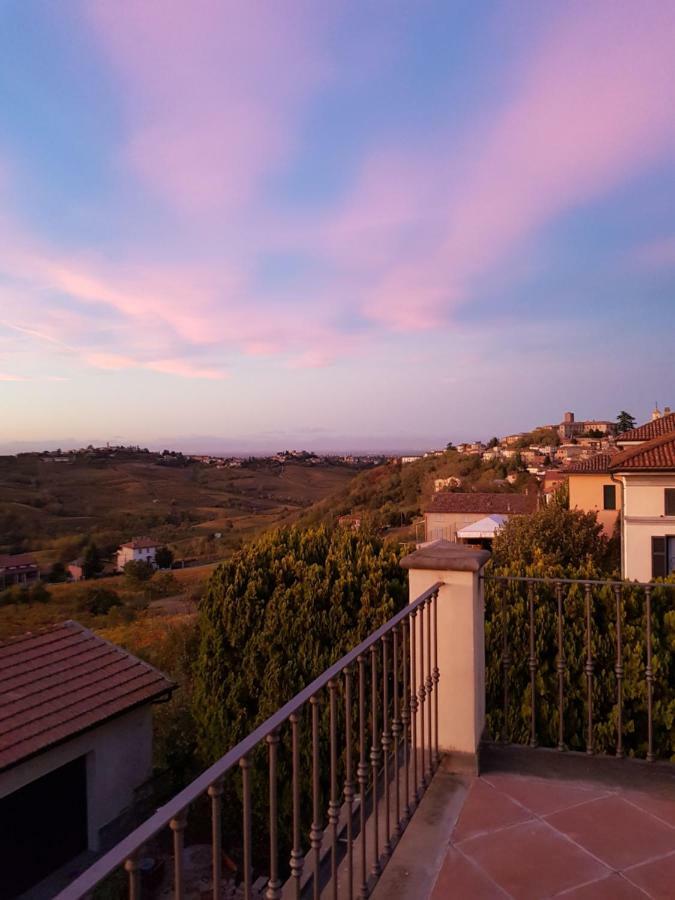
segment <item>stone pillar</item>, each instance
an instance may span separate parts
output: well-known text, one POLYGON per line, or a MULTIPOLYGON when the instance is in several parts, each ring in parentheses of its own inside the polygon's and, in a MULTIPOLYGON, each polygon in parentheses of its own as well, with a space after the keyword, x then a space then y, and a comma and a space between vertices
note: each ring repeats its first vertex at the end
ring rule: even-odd
POLYGON ((438 597, 438 664, 440 679, 438 686, 439 714, 439 750, 446 755, 445 763, 453 770, 478 771, 478 751, 485 724, 484 598, 480 573, 490 557, 490 552, 440 539, 404 557, 400 563, 409 573, 409 602, 413 601, 434 584, 442 583, 438 597))

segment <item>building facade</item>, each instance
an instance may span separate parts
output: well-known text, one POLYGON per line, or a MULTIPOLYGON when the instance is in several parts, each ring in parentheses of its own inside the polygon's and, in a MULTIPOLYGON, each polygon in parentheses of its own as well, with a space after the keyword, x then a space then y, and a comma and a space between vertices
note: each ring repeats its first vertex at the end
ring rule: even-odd
POLYGON ((16 554, 14 555, 0 555, 0 590, 14 586, 25 586, 40 580, 40 572, 38 564, 30 554, 16 554))
POLYGON ((425 541, 446 540, 455 542, 459 540, 458 532, 487 516, 496 515, 505 517, 504 521, 511 515, 529 514, 535 511, 537 504, 537 494, 497 493, 477 493, 442 492, 433 495, 430 503, 424 514, 425 524, 425 541))
POLYGON ((156 568, 156 563, 155 558, 157 549, 161 546, 159 542, 151 538, 145 537, 139 537, 121 545, 117 553, 117 567, 118 571, 122 571, 127 563, 131 561, 136 561, 147 562, 156 568))
POLYGON ((675 430, 669 434, 628 448, 614 457, 608 469, 621 486, 622 500, 621 534, 622 540, 622 577, 645 582, 675 573, 675 430))
POLYGON ((569 490, 569 508, 590 512, 595 512, 605 534, 610 537, 614 534, 620 515, 622 496, 620 484, 615 481, 610 473, 609 468, 613 455, 608 453, 601 453, 589 459, 573 464, 567 471, 569 490))

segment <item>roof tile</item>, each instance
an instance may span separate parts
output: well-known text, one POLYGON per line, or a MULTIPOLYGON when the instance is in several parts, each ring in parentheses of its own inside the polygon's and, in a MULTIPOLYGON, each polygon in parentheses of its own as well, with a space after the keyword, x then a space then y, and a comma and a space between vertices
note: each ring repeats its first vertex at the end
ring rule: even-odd
POLYGON ((169 694, 176 686, 158 670, 71 620, 36 633, 28 634, 0 643, 0 771, 60 742, 98 725, 120 714, 169 694))
POLYGON ((537 506, 537 497, 533 494, 529 495, 516 493, 441 492, 434 494, 426 511, 432 513, 461 513, 489 515, 493 513, 500 514, 525 514, 534 512, 537 506))

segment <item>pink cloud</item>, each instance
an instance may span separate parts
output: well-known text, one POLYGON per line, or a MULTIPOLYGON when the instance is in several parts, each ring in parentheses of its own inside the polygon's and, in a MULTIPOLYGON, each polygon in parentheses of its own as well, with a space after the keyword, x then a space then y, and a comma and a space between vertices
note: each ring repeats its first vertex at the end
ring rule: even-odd
POLYGON ((194 365, 184 360, 176 359, 164 359, 150 362, 146 364, 145 368, 162 373, 176 375, 189 378, 196 378, 212 380, 221 380, 230 376, 228 373, 222 370, 194 365))
POLYGON ((308 227, 304 240, 334 260, 349 287, 357 275, 361 310, 368 317, 394 329, 430 329, 444 322, 455 307, 470 300, 475 281, 503 262, 561 214, 587 204, 659 160, 675 158, 675 117, 669 100, 675 80, 675 6, 656 2, 639 6, 627 2, 611 4, 611 15, 604 4, 562 4, 558 16, 530 55, 521 62, 511 93, 458 140, 440 136, 395 155, 387 147, 368 161, 354 190, 332 214, 308 227))
POLYGON ((294 126, 306 100, 324 78, 327 71, 316 40, 326 16, 325 8, 302 0, 281 4, 249 0, 245 3, 210 0, 139 0, 125 5, 98 0, 89 0, 84 7, 97 39, 125 87, 124 100, 132 130, 123 156, 142 181, 177 207, 190 212, 234 208, 249 199, 260 185, 260 180, 286 160, 294 142, 294 126))

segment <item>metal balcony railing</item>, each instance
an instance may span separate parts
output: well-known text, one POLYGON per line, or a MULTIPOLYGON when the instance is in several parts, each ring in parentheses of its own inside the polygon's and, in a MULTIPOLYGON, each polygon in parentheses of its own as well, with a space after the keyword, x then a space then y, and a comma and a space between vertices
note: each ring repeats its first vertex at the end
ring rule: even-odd
POLYGON ((675 656, 672 652, 675 619, 670 623, 675 607, 675 584, 517 577, 483 576, 486 605, 487 712, 490 736, 496 740, 597 753, 613 753, 618 759, 630 754, 650 761, 671 756, 675 734, 666 711, 675 701, 675 656))
POLYGON ((247 900, 259 894, 261 881, 266 899, 368 896, 438 767, 438 655, 437 610, 439 584, 435 584, 312 682, 63 890, 56 900, 74 900, 90 894, 109 877, 123 870, 125 887, 116 895, 138 900, 145 891, 141 862, 145 854, 156 853, 162 837, 170 834, 169 852, 174 898, 181 900, 186 894, 185 863, 186 829, 190 812, 206 801, 210 804, 211 883, 213 900, 222 898, 224 852, 234 852, 223 844, 223 820, 232 811, 222 803, 230 779, 235 781, 236 794, 241 800, 241 844, 240 889, 247 900), (267 851, 262 859, 253 858, 261 837, 253 832, 253 796, 260 802, 260 784, 255 784, 260 747, 266 747, 264 787, 267 851), (289 758, 290 783, 280 783, 279 763, 282 748, 289 758), (279 845, 290 846, 289 859, 281 859, 279 845), (289 834, 278 830, 285 820, 289 834), (280 796, 289 808, 280 808, 280 796), (309 828, 302 827, 311 816, 309 828))

